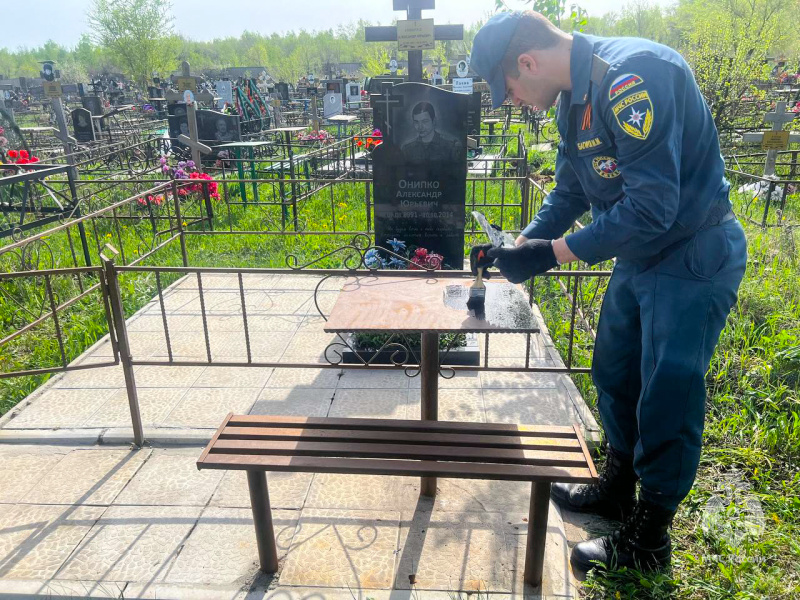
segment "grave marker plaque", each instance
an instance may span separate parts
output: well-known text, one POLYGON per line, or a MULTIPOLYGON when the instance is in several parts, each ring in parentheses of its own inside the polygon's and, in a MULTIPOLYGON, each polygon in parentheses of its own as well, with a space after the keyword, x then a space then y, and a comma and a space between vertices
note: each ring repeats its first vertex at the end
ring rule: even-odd
POLYGON ((329 118, 343 113, 342 95, 340 91, 329 91, 324 95, 323 106, 324 104, 323 113, 324 118, 329 118))
POLYGON ((95 134, 92 122, 92 116, 90 111, 84 108, 76 108, 71 112, 71 116, 73 124, 74 137, 79 142, 88 142, 95 141, 95 134))
POLYGON ((481 92, 473 92, 470 98, 469 107, 467 117, 467 125, 468 135, 472 136, 476 136, 480 135, 481 127, 481 92))
POLYGON ((373 97, 373 103, 382 107, 379 126, 384 134, 384 142, 374 150, 375 221, 376 245, 386 247, 386 239, 398 238, 410 246, 423 247, 444 257, 445 268, 458 269, 463 268, 466 182, 467 167, 466 155, 467 117, 469 97, 423 84, 406 83, 395 86, 386 86, 381 97, 373 97))

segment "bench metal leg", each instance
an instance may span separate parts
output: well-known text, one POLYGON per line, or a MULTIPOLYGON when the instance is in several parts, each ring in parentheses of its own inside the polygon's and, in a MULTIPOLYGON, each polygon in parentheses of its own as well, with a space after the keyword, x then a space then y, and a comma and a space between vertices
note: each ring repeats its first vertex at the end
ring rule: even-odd
MULTIPOLYGON (((421 383, 421 420, 438 420, 438 387, 439 365, 439 337, 437 333, 421 333, 420 373, 421 383)), ((421 484, 421 495, 432 497, 436 496, 437 479, 433 477, 423 477, 421 484)))
POLYGON ((278 557, 273 526, 266 475, 263 471, 248 470, 247 473, 251 505, 254 520, 260 565, 261 570, 267 573, 274 573, 278 571, 278 557))
POLYGON ((549 482, 533 482, 532 487, 528 523, 528 531, 524 572, 524 582, 537 588, 542 582, 546 538, 551 486, 549 482))

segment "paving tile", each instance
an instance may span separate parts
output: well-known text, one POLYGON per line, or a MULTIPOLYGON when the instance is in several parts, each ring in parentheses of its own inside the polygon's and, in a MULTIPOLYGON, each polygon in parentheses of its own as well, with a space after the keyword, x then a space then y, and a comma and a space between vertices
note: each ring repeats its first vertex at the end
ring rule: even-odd
MULTIPOLYGON (((480 373, 477 371, 455 371, 455 375, 451 378, 447 378, 440 376, 438 379, 438 385, 439 389, 459 389, 470 388, 479 389, 481 386, 480 373)), ((415 389, 420 389, 421 385, 421 380, 420 376, 416 376, 410 379, 410 388, 415 389)))
POLYGON ((99 388, 120 388, 125 387, 125 381, 122 366, 110 366, 97 368, 67 372, 53 384, 54 388, 90 389, 99 388))
MULTIPOLYGON (((482 388, 556 388, 559 384, 560 374, 536 372, 510 372, 482 371, 480 374, 482 388)), ((499 357, 494 365, 498 367, 506 367, 520 366, 519 361, 511 358, 499 359, 499 357)))
MULTIPOLYGON (((167 582, 181 582, 218 585, 236 582, 243 582, 259 572, 258 552, 251 509, 209 507, 203 513, 166 578, 167 582)), ((288 551, 296 528, 299 511, 273 510, 272 517, 279 560, 283 559, 288 551)))
POLYGON ((210 335, 210 343, 213 360, 223 360, 240 359, 246 362, 247 356, 247 341, 249 337, 250 351, 254 361, 256 357, 268 357, 276 362, 281 356, 292 339, 293 332, 250 332, 247 338, 243 332, 237 332, 215 333, 210 335))
POLYGON ((50 579, 107 508, 91 506, 67 506, 19 504, 5 507, 0 512, 0 580, 11 579, 50 579))
POLYGON ((263 388, 273 372, 273 368, 259 367, 212 367, 206 369, 195 383, 193 387, 233 388, 238 388, 242 387, 247 388, 263 388))
POLYGON ((412 493, 403 487, 406 478, 374 475, 327 474, 316 474, 305 502, 305 507, 332 509, 359 510, 398 510, 405 506, 403 502, 405 498, 401 497, 401 492, 412 493))
POLYGON ((335 390, 331 388, 267 388, 261 391, 249 414, 262 415, 307 416, 323 417, 328 414, 335 390))
POLYGON ((511 544, 516 545, 516 551, 512 553, 516 560, 516 566, 512 575, 512 589, 518 593, 523 591, 533 597, 533 593, 549 598, 579 598, 578 583, 571 572, 569 560, 571 551, 564 530, 564 525, 557 507, 551 500, 549 508, 542 586, 536 589, 524 584, 525 545, 527 540, 527 522, 521 522, 527 515, 520 513, 510 515, 508 519, 514 526, 508 529, 510 535, 506 537, 511 544))
POLYGON ((410 378, 405 373, 403 369, 392 370, 380 369, 371 370, 367 369, 362 369, 356 370, 343 367, 343 374, 338 383, 338 388, 346 389, 351 388, 355 389, 362 388, 366 389, 373 388, 404 389, 410 387, 410 378))
POLYGON ((108 508, 58 573, 58 578, 75 580, 114 581, 151 581, 163 579, 189 533, 196 523, 201 511, 199 507, 149 506, 116 506, 108 508))
POLYGON ((20 413, 5 425, 6 429, 23 428, 52 428, 81 426, 98 410, 115 391, 114 389, 69 389, 53 388, 47 390, 34 400, 30 405, 23 408, 20 413))
MULTIPOLYGON (((303 507, 312 481, 316 475, 310 473, 267 472, 267 479, 271 506, 276 509, 298 509, 303 507)), ((251 506, 246 473, 241 471, 227 471, 211 500, 210 505, 221 507, 246 508, 251 506)))
MULTIPOLYGON (((489 337, 489 357, 526 357, 527 343, 528 334, 491 334, 489 337)), ((545 356, 542 338, 537 334, 530 334, 530 358, 540 358, 545 356)), ((481 334, 478 338, 479 347, 482 353, 482 360, 485 349, 485 335, 481 334)))
POLYGON ((483 389, 485 407, 488 422, 503 423, 518 423, 540 425, 570 425, 580 421, 570 398, 562 388, 556 389, 483 389))
POLYGON ((399 513, 388 511, 356 511, 313 509, 303 509, 300 520, 279 581, 281 585, 299 585, 328 586, 342 588, 385 589, 391 587, 397 544, 399 513))
MULTIPOLYGON (((312 296, 312 292, 297 292, 277 290, 269 292, 261 293, 254 299, 252 311, 252 315, 293 315, 300 316, 305 315, 313 304, 312 296)), ((250 308, 248 304, 248 312, 250 312, 250 308)))
MULTIPOLYGON (((486 422, 482 391, 478 389, 439 389, 438 394, 438 420, 445 421, 486 422)), ((420 389, 411 389, 408 396, 408 406, 405 419, 421 419, 421 400, 420 389)))
POLYGON ((329 357, 335 362, 335 354, 328 350, 329 345, 341 342, 341 339, 335 334, 320 332, 314 332, 300 331, 295 333, 285 350, 283 360, 291 359, 299 361, 303 359, 308 359, 325 358, 326 349, 329 357))
POLYGON ((198 470, 195 464, 202 449, 155 449, 146 464, 141 468, 113 503, 119 505, 205 506, 215 490, 224 472, 215 470, 198 470))
POLYGON ((331 417, 377 418, 396 419, 406 419, 406 410, 408 406, 408 389, 338 389, 328 414, 331 417))
MULTIPOLYGON (((126 328, 130 334, 137 332, 152 332, 164 335, 164 317, 160 314, 139 314, 128 320, 126 324, 126 328)), ((197 321, 196 317, 184 316, 178 316, 166 314, 168 332, 171 334, 184 331, 191 331, 196 329, 197 325, 197 321)))
POLYGON ((509 520, 505 515, 494 513, 450 513, 431 511, 427 506, 413 512, 404 513, 400 531, 399 550, 395 585, 396 589, 412 589, 412 575, 414 582, 413 587, 420 590, 464 590, 470 592, 511 592, 512 582, 512 570, 516 564, 517 543, 508 540, 509 520))
POLYGON ((12 445, 2 446, 0 457, 0 503, 15 503, 19 501, 61 460, 67 455, 68 450, 57 447, 47 447, 41 448, 34 446, 17 447, 12 445))
MULTIPOLYGON (((531 487, 530 482, 521 482, 438 478, 434 510, 445 512, 496 512, 503 513, 524 512, 528 510, 531 487)), ((420 489, 420 479, 415 477, 403 477, 401 481, 401 487, 398 493, 405 509, 414 508, 419 497, 420 489)))
POLYGON ((135 378, 137 387, 155 387, 160 388, 177 387, 186 388, 191 387, 198 379, 206 367, 184 366, 143 366, 136 374, 135 378))
MULTIPOLYGON (((153 388, 137 387, 137 394, 141 418, 144 425, 160 425, 186 392, 188 388, 153 388)), ((130 426, 132 423, 127 390, 123 389, 115 391, 101 407, 85 422, 85 426, 92 427, 119 427, 130 426)))
POLYGON ((150 455, 150 449, 137 450, 104 448, 105 449, 78 449, 71 452, 49 471, 47 477, 43 479, 23 498, 24 502, 34 504, 87 504, 110 505, 150 455))
POLYGON ((206 427, 218 427, 228 413, 245 414, 249 412, 259 393, 259 388, 193 388, 188 390, 164 421, 165 426, 206 427))
POLYGON ((314 275, 294 274, 281 274, 276 278, 275 285, 275 289, 313 291, 318 288, 324 291, 339 291, 347 278, 345 277, 328 277, 320 286, 319 284, 323 277, 314 275))
POLYGON ((303 388, 335 388, 338 382, 341 371, 336 368, 319 369, 313 368, 276 368, 265 386, 268 388, 284 388, 288 387, 303 388))
POLYGON ((316 294, 316 305, 312 299, 308 305, 308 314, 313 315, 319 315, 321 310, 321 314, 328 316, 331 314, 339 295, 339 291, 321 291, 316 294))

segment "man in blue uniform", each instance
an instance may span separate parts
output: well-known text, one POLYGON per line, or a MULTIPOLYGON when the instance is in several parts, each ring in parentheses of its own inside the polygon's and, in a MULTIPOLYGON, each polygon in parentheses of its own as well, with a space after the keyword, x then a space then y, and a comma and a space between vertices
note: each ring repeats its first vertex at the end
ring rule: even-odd
POLYGON ((583 574, 598 561, 607 567, 634 566, 653 568, 669 565, 671 551, 669 527, 677 507, 693 485, 700 456, 706 395, 704 377, 746 268, 746 243, 743 229, 732 213, 717 131, 688 65, 677 52, 648 40, 564 34, 537 12, 518 12, 495 15, 475 36, 470 66, 489 83, 495 109, 508 97, 515 105, 547 110, 559 98, 557 122, 561 140, 558 146, 555 187, 512 248, 476 247, 470 255, 473 268, 493 263, 509 281, 520 282, 559 265, 580 259, 590 265, 617 258, 600 314, 592 370, 608 451, 605 468, 596 485, 553 484, 552 498, 564 508, 601 514, 624 522, 612 535, 576 544, 571 560, 574 569, 583 574), (562 238, 578 217, 591 209, 592 223, 562 238), (476 260, 482 249, 488 258, 476 260), (636 481, 642 485, 637 499, 636 481))

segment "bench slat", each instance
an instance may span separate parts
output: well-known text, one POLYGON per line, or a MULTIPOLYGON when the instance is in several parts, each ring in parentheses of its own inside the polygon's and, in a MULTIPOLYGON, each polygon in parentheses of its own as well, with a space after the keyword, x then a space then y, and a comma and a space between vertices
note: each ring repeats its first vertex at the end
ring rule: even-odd
POLYGON ((499 480, 590 483, 595 480, 587 467, 565 467, 526 465, 395 460, 305 457, 291 456, 235 455, 210 453, 198 467, 204 469, 258 470, 269 471, 383 475, 499 480))
POLYGON ((582 453, 496 448, 473 448, 458 446, 411 445, 401 444, 344 443, 307 441, 223 440, 219 438, 211 450, 211 454, 245 454, 375 458, 476 462, 566 466, 586 466, 586 461, 582 453))
POLYGON ((301 427, 311 429, 338 429, 384 431, 415 431, 423 433, 458 433, 488 435, 516 435, 530 437, 553 437, 575 439, 575 430, 568 426, 540 426, 469 422, 457 422, 408 420, 345 418, 246 415, 235 415, 227 424, 232 427, 301 427))
POLYGON ((436 433, 435 437, 428 432, 423 433, 411 431, 405 432, 334 429, 327 430, 296 427, 246 427, 228 426, 221 433, 218 439, 286 440, 328 441, 333 442, 364 442, 409 444, 422 443, 432 445, 462 446, 496 448, 518 448, 582 452, 578 439, 525 437, 509 435, 487 435, 452 433, 436 433))

